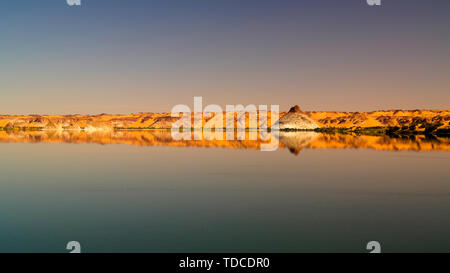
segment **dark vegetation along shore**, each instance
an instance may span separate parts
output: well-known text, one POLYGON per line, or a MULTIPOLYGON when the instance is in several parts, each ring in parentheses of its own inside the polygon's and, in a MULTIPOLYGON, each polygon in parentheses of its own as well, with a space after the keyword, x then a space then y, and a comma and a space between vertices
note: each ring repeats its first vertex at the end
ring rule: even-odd
POLYGON ((371 135, 376 136, 387 135, 395 137, 395 136, 420 135, 433 135, 446 136, 450 137, 450 128, 440 128, 435 125, 430 124, 425 126, 423 130, 418 130, 414 127, 407 126, 399 127, 398 126, 392 127, 370 127, 362 128, 364 127, 348 128, 339 128, 331 127, 314 129, 315 132, 326 133, 354 134, 359 135, 371 135))

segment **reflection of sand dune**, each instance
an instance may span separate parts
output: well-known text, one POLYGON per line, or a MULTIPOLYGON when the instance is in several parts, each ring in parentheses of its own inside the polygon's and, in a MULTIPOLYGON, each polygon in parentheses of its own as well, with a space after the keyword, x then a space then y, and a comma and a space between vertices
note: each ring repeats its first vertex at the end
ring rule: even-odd
MULTIPOLYGON (((270 143, 270 137, 265 142, 258 136, 258 140, 248 140, 250 132, 246 132, 245 140, 241 141, 237 140, 207 140, 204 135, 201 140, 181 140, 177 141, 173 139, 170 130, 143 130, 93 131, 67 130, 63 131, 53 130, 47 131, 0 131, 0 143, 87 143, 110 144, 125 144, 141 146, 169 146, 192 147, 218 147, 234 149, 260 149, 262 143, 270 143)), ((345 134, 325 134, 313 132, 279 132, 279 148, 287 148, 292 152, 297 154, 303 149, 311 148, 316 149, 366 148, 371 149, 396 151, 401 150, 429 151, 433 150, 450 151, 450 138, 427 137, 420 135, 401 138, 395 138, 387 136, 360 136, 345 134)), ((237 133, 234 131, 234 139, 237 139, 237 133)), ((224 131, 223 138, 226 139, 224 131)))
POLYGON ((319 136, 310 143, 307 148, 323 148, 327 149, 334 148, 365 148, 381 150, 389 150, 393 151, 402 150, 427 151, 435 150, 450 151, 450 138, 434 137, 430 136, 418 135, 399 137, 391 137, 386 135, 382 136, 374 136, 360 135, 360 136, 345 134, 319 134, 319 136))
MULTIPOLYGON (((89 131, 67 130, 63 131, 49 130, 41 131, 0 131, 0 142, 7 143, 75 143, 79 144, 84 143, 111 144, 126 144, 140 146, 164 146, 199 147, 220 147, 236 149, 259 149, 261 143, 267 143, 270 141, 252 140, 242 140, 244 141, 233 140, 229 141, 225 140, 219 140, 209 141, 204 137, 200 140, 173 140, 170 130, 135 130, 89 131)), ((249 139, 249 132, 245 132, 246 136, 245 139, 249 139)), ((192 132, 192 139, 194 139, 194 135, 192 132)), ((226 139, 225 132, 223 138, 226 139)), ((234 138, 237 139, 236 132, 234 138)))

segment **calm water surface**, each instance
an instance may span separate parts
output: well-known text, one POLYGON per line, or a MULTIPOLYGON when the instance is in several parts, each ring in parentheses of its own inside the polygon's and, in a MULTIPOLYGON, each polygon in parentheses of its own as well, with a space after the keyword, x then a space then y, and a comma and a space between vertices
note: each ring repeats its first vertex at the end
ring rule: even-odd
POLYGON ((450 153, 446 151, 387 151, 361 148, 303 149, 299 152, 282 148, 274 152, 262 152, 257 149, 238 149, 195 147, 139 146, 124 144, 101 145, 93 143, 12 143, 4 141, 0 146, 0 252, 67 252, 64 247, 69 240, 80 241, 83 252, 365 252, 366 242, 373 240, 379 241, 384 252, 408 251, 415 252, 450 252, 450 153))

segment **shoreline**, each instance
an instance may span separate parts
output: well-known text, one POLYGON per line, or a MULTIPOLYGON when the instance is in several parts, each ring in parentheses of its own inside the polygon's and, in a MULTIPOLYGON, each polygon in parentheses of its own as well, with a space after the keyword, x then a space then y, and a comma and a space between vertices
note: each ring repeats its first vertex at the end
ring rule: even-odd
MULTIPOLYGON (((197 139, 193 139, 192 134, 190 140, 174 139, 169 129, 151 129, 149 130, 131 130, 95 131, 67 130, 63 131, 47 130, 28 130, 0 131, 0 143, 45 143, 54 144, 61 143, 84 144, 126 144, 136 146, 155 146, 188 147, 221 148, 259 150, 262 144, 267 144, 269 139, 258 136, 256 140, 245 139, 241 141, 235 137, 229 140, 224 136, 223 140, 210 139, 204 135, 197 139)), ((356 148, 392 151, 450 151, 450 137, 442 137, 434 135, 402 135, 398 136, 388 135, 377 136, 373 135, 367 135, 332 133, 322 133, 311 131, 282 131, 276 136, 279 140, 277 148, 285 148, 296 155, 304 149, 352 149, 356 148)))
MULTIPOLYGON (((278 118, 280 125, 279 131, 306 131, 352 133, 377 134, 450 134, 450 110, 398 110, 363 112, 304 112, 294 106, 289 112, 280 112, 278 118), (290 111, 295 108, 294 112, 290 111)), ((98 115, 0 115, 0 130, 144 130, 171 129, 174 123, 180 120, 180 117, 172 117, 170 113, 135 113, 137 114, 119 115, 102 114, 98 115)), ((223 129, 230 122, 234 124, 234 128, 247 129, 257 129, 251 127, 264 128, 272 123, 272 112, 256 112, 257 121, 250 126, 249 113, 245 113, 245 116, 238 117, 236 113, 227 120, 227 115, 223 115, 223 121, 219 118, 202 116, 201 128, 215 128, 218 123, 217 129, 223 129)), ((190 129, 194 123, 194 118, 192 114, 191 123, 183 126, 190 129)))
MULTIPOLYGON (((275 131, 284 132, 312 132, 326 134, 358 135, 365 136, 390 136, 392 137, 399 136, 397 137, 418 135, 429 136, 450 137, 450 129, 439 129, 432 131, 425 131, 411 130, 398 127, 378 127, 356 128, 346 128, 326 127, 328 128, 304 129, 280 129, 275 131)), ((90 129, 82 128, 76 129, 64 128, 60 129, 40 127, 6 128, 0 126, 0 131, 9 132, 31 132, 35 131, 50 132, 109 132, 132 131, 168 131, 173 130, 170 128, 118 128, 104 129, 100 128, 90 129)), ((236 132, 240 131, 251 132, 255 131, 260 132, 271 132, 275 130, 268 128, 267 130, 255 128, 236 129, 214 129, 214 128, 209 131, 213 132, 217 131, 228 132, 232 131, 236 132)), ((185 130, 191 132, 203 130, 204 128, 192 128, 185 130)))

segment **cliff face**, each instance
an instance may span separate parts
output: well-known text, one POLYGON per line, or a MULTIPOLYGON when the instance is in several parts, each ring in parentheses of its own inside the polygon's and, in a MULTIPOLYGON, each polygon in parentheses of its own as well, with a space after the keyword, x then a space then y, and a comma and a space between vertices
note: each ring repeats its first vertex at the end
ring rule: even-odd
POLYGON ((359 127, 363 128, 378 127, 411 127, 411 129, 420 131, 431 125, 441 129, 448 129, 450 120, 450 110, 414 110, 410 111, 400 110, 392 110, 388 111, 362 112, 309 112, 308 115, 322 128, 352 128, 359 127))
MULTIPOLYGON (((350 129, 359 128, 382 127, 398 127, 403 128, 407 127, 411 130, 424 131, 431 126, 435 129, 450 129, 450 110, 421 110, 407 111, 399 110, 368 112, 301 112, 299 109, 288 112, 280 113, 280 125, 288 125, 285 129, 343 128, 350 129)), ((126 115, 111 115, 107 114, 95 115, 69 115, 65 116, 51 115, 34 115, 24 116, 0 115, 0 128, 5 130, 12 129, 80 130, 93 130, 134 129, 169 129, 178 118, 171 117, 169 113, 138 113, 126 115)), ((237 124, 242 124, 246 128, 253 128, 247 120, 240 119, 235 114, 234 121, 236 129, 237 124)), ((203 118, 203 126, 210 122, 212 118, 203 118)), ((258 126, 264 125, 265 121, 258 121, 258 126)), ((270 111, 267 115, 270 124, 271 115, 270 111)), ((226 125, 226 118, 224 114, 223 120, 226 125)), ((280 126, 282 130, 285 127, 280 126)))

